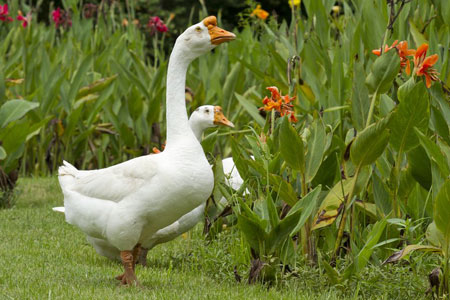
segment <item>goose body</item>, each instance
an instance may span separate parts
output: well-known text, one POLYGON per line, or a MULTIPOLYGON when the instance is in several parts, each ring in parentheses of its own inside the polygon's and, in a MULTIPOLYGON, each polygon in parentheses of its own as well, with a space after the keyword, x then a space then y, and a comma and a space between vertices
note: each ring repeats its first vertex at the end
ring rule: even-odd
POLYGON ((233 34, 217 27, 216 17, 207 17, 201 22, 190 27, 178 37, 170 57, 168 69, 166 102, 167 142, 165 150, 157 155, 146 155, 106 168, 97 170, 81 171, 65 161, 58 171, 60 185, 63 192, 66 221, 78 227, 87 235, 93 238, 104 240, 113 247, 119 250, 125 273, 117 277, 123 285, 139 284, 134 272, 134 266, 140 245, 151 238, 157 231, 169 225, 204 202, 212 192, 214 182, 213 173, 200 144, 189 126, 184 97, 186 72, 191 61, 199 56, 208 52, 217 45, 235 38, 233 34))

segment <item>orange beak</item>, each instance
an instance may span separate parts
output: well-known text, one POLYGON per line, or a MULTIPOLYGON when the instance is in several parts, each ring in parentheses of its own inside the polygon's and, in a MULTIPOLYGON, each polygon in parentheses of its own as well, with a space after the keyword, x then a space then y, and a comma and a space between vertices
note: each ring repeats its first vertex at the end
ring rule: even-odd
POLYGON ((230 121, 223 115, 222 108, 219 106, 215 106, 214 109, 214 124, 217 125, 222 125, 234 128, 234 124, 230 121))
POLYGON ((215 16, 209 16, 203 20, 203 24, 207 27, 210 35, 211 40, 211 44, 218 45, 222 43, 234 40, 236 38, 235 34, 234 34, 223 29, 217 26, 217 21, 215 16))

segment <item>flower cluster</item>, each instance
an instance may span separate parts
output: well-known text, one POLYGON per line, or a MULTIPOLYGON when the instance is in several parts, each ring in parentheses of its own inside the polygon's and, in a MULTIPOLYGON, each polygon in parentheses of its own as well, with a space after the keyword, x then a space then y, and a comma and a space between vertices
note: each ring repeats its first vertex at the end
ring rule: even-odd
POLYGON ((264 106, 258 109, 261 110, 270 111, 275 110, 279 112, 281 116, 288 115, 291 122, 298 122, 297 118, 295 117, 295 113, 293 107, 291 103, 296 97, 289 97, 289 95, 281 95, 277 87, 274 86, 266 88, 271 92, 271 98, 265 97, 262 102, 263 102, 264 106))
MULTIPOLYGON (((3 5, 0 5, 0 21, 7 22, 12 22, 14 19, 10 16, 9 15, 9 8, 7 3, 3 5)), ((22 27, 26 28, 31 21, 31 13, 29 13, 25 16, 23 16, 23 14, 19 9, 18 14, 16 19, 22 22, 22 27)))
MULTIPOLYGON (((410 61, 408 57, 414 56, 414 74, 418 76, 425 76, 426 80, 426 85, 429 89, 431 86, 431 82, 439 80, 437 71, 431 67, 437 62, 438 58, 436 54, 426 57, 426 53, 428 49, 428 44, 425 43, 420 46, 417 50, 413 49, 408 49, 408 45, 407 41, 402 41, 398 44, 398 40, 395 40, 391 46, 385 45, 384 52, 388 51, 395 48, 400 59, 401 70, 405 70, 406 75, 411 75, 410 61)), ((376 49, 371 52, 380 57, 381 53, 381 49, 376 49)))
POLYGON ((72 25, 72 21, 70 17, 70 14, 67 12, 58 7, 57 9, 52 12, 52 17, 53 21, 55 24, 56 28, 58 28, 61 26, 63 26, 65 28, 71 27, 72 25))
POLYGON ((0 20, 4 22, 12 22, 13 20, 13 18, 9 16, 9 10, 7 2, 6 4, 2 5, 0 5, 0 20))
POLYGON ((260 19, 265 20, 269 15, 269 13, 261 8, 261 5, 257 5, 257 6, 253 11, 251 14, 251 16, 255 16, 260 19))
POLYGON ((431 81, 437 81, 439 80, 437 71, 433 68, 430 68, 438 61, 438 55, 436 54, 426 57, 426 55, 428 48, 428 44, 424 43, 417 50, 415 54, 414 59, 415 71, 417 76, 425 76, 426 80, 426 86, 429 88, 431 85, 431 81))
POLYGON ((31 14, 29 13, 25 16, 23 16, 23 14, 19 9, 17 19, 18 20, 22 22, 22 27, 26 28, 31 21, 31 14))
POLYGON ((156 31, 163 33, 168 31, 168 28, 160 18, 156 16, 152 17, 150 17, 149 21, 147 25, 147 26, 150 30, 150 34, 152 35, 156 33, 156 31))

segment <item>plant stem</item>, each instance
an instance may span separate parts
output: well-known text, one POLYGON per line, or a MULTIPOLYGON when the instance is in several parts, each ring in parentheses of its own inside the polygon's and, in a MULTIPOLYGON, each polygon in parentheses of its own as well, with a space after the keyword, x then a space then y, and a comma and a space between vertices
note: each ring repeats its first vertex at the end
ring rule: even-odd
POLYGON ((347 197, 346 198, 343 194, 344 200, 344 204, 343 213, 339 227, 338 231, 338 235, 336 241, 333 254, 331 261, 332 264, 335 264, 337 256, 339 255, 339 251, 345 227, 347 217, 348 213, 349 207, 348 207, 352 200, 353 196, 360 170, 360 166, 358 166, 356 170, 353 178, 353 182, 351 188, 347 197))
POLYGON ((372 120, 374 109, 375 104, 377 96, 378 96, 377 91, 375 91, 372 97, 372 98, 369 110, 368 116, 365 127, 368 127, 370 124, 372 120))

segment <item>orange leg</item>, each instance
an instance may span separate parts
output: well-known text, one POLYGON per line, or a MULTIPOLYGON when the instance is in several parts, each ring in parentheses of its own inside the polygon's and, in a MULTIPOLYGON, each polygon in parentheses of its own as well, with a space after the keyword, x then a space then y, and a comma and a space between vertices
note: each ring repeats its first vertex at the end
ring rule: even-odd
POLYGON ((122 251, 121 250, 120 255, 124 268, 124 272, 123 274, 116 277, 117 280, 120 280, 122 285, 127 285, 129 286, 134 285, 139 286, 139 283, 135 274, 135 265, 140 253, 141 248, 139 243, 138 245, 136 245, 132 251, 126 250, 128 251, 122 251))

